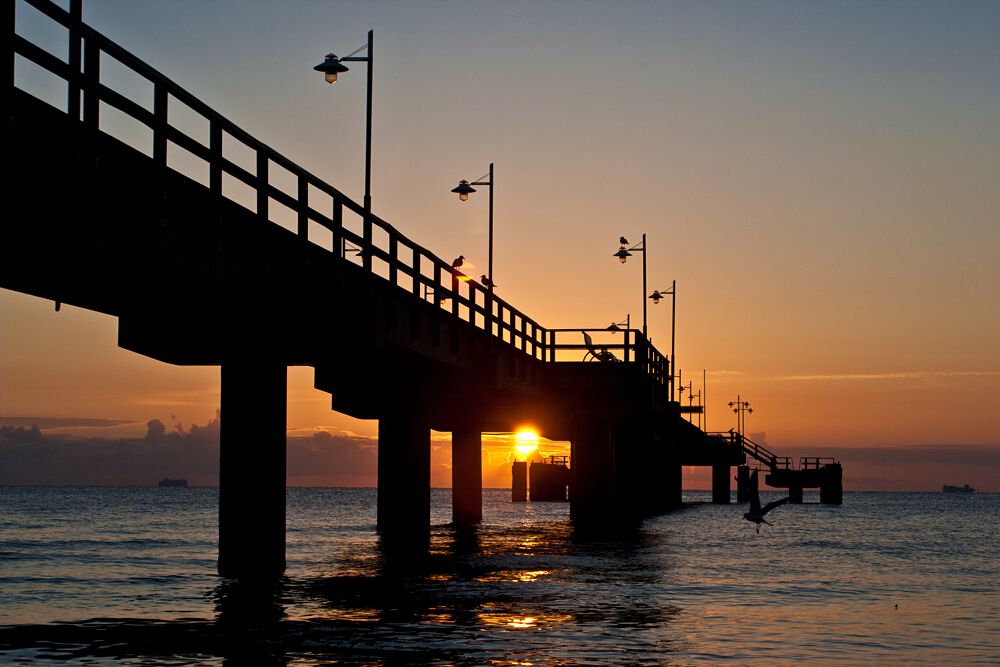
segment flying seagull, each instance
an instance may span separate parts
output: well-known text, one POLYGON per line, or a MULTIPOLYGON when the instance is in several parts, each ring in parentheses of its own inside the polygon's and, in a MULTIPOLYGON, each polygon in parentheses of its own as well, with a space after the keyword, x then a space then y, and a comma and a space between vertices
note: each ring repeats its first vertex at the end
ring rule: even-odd
POLYGON ((458 268, 462 266, 464 262, 464 257, 465 256, 461 255, 459 257, 455 259, 452 263, 452 268, 458 268))
POLYGON ((481 283, 487 287, 490 288, 495 287, 495 284, 489 279, 487 275, 483 274, 481 277, 481 283))
POLYGON ((763 518, 771 510, 795 498, 799 497, 799 494, 783 498, 769 503, 762 508, 761 505, 758 491, 757 478, 758 471, 754 469, 749 482, 752 490, 752 494, 750 500, 750 507, 748 512, 744 513, 743 518, 757 524, 757 532, 759 535, 760 529, 760 524, 764 523, 768 525, 772 525, 763 518))

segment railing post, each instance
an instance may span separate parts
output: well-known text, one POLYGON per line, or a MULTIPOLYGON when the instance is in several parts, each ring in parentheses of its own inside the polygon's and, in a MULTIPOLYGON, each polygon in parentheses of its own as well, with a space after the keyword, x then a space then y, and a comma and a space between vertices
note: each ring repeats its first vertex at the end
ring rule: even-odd
POLYGON ((261 148, 257 148, 257 166, 256 170, 257 174, 256 186, 257 198, 257 216, 265 223, 268 219, 268 158, 265 152, 261 148))
POLYGON ((441 265, 435 261, 434 266, 434 292, 435 306, 440 308, 442 299, 441 294, 442 290, 441 279, 441 265))
POLYGON ((424 298, 421 292, 421 253, 414 248, 413 255, 413 261, 412 268, 413 272, 412 279, 412 289, 413 293, 422 299, 424 298))
POLYGON ((221 123, 216 119, 210 119, 210 159, 209 168, 210 174, 209 181, 210 191, 217 197, 222 194, 222 167, 221 162, 223 158, 223 140, 221 123))
POLYGON ((334 247, 343 248, 343 202, 339 197, 333 196, 332 213, 331 217, 333 224, 333 239, 334 247))
POLYGON ((96 40, 88 39, 84 43, 84 68, 83 77, 85 82, 84 103, 84 122, 94 130, 99 129, 99 107, 98 86, 100 79, 100 50, 96 40))
POLYGON ((298 210, 297 233, 304 240, 308 240, 308 181, 304 175, 299 174, 298 178, 297 197, 298 210))
MULTIPOLYGON (((70 77, 68 84, 68 98, 67 111, 70 118, 74 121, 79 121, 81 108, 82 50, 82 0, 71 0, 70 7, 71 23, 69 29, 69 55, 70 77)), ((14 21, 15 3, 9 3, 8 18, 10 22, 10 26, 5 26, 7 35, 13 35, 15 28, 14 21)))
POLYGON ((389 267, 389 279, 390 283, 393 287, 397 287, 398 265, 398 243, 397 236, 394 232, 390 232, 389 249, 390 258, 389 267))
POLYGON ((168 115, 168 95, 165 84, 157 81, 154 85, 154 117, 153 140, 153 155, 154 163, 160 167, 165 167, 167 163, 167 137, 168 115))

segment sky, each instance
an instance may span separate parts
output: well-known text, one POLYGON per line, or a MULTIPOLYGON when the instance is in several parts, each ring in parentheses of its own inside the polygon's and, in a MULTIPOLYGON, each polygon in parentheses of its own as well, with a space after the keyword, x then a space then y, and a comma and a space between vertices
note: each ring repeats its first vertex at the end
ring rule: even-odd
MULTIPOLYGON (((462 203, 449 189, 495 168, 494 278, 501 296, 547 328, 600 327, 626 319, 642 327, 642 256, 620 265, 613 256, 620 235, 637 244, 646 233, 648 291, 677 284, 675 353, 683 381, 704 403, 709 431, 736 427, 729 401, 748 400, 747 431, 780 455, 834 455, 845 462, 845 488, 860 490, 934 490, 951 483, 1000 492, 1000 261, 1000 5, 994 2, 451 2, 136 2, 84 0, 84 20, 290 159, 360 202, 364 183, 365 64, 357 62, 331 87, 312 69, 328 51, 347 56, 374 30, 372 199, 374 212, 443 259, 464 255, 471 274, 487 271, 487 193, 484 188, 462 203)), ((0 441, 10 462, 47 447, 92 446, 101 472, 142 484, 167 458, 140 472, 103 453, 117 441, 148 447, 152 419, 186 443, 197 423, 205 440, 219 404, 219 368, 171 366, 118 348, 116 319, 4 290, 0 294, 0 420, 10 428, 0 441), (33 422, 44 440, 29 447, 33 422)), ((312 368, 289 368, 289 460, 316 455, 330 464, 325 478, 290 474, 289 483, 371 484, 371 473, 351 447, 373 452, 378 425, 333 413, 325 395, 312 388, 312 368)), ((18 1, 17 32, 65 58, 67 34, 18 1)), ((15 61, 16 84, 64 108, 65 89, 15 61)), ((648 333, 661 352, 671 347, 670 299, 648 307, 648 333)), ((151 91, 112 63, 101 61, 104 83, 151 105, 151 91)), ((447 486, 448 434, 435 434, 435 485, 447 486)), ((509 470, 510 438, 486 439, 491 467, 509 470)), ((142 148, 145 137, 107 113, 106 130, 142 148)), ((685 470, 686 486, 708 488, 708 471, 685 470)), ((163 318, 184 317, 185 303, 162 303, 163 318)), ((178 110, 177 123, 194 134, 204 130, 178 110)), ((176 471, 211 484, 210 465, 197 473, 176 471)), ((542 452, 561 453, 566 445, 543 443, 542 452)))

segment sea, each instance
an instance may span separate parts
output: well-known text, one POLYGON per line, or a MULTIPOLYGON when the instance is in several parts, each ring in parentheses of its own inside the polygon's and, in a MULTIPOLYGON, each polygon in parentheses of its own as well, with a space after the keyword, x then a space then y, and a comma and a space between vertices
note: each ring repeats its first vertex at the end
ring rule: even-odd
MULTIPOLYGON (((637 531, 606 538, 574 531, 567 503, 511 503, 509 489, 484 489, 484 521, 476 531, 457 530, 450 525, 450 489, 433 489, 431 541, 428 551, 402 555, 385 549, 376 532, 375 489, 291 488, 287 490, 287 572, 281 581, 264 587, 217 576, 217 488, 103 487, 1 487, 0 492, 0 663, 32 665, 619 665, 1000 665, 1000 494, 844 493, 843 506, 823 505, 807 491, 803 505, 780 505, 761 529, 741 519, 747 505, 713 505, 708 491, 686 491, 683 509, 645 521, 637 531)), ((761 490, 762 503, 783 493, 761 490)))

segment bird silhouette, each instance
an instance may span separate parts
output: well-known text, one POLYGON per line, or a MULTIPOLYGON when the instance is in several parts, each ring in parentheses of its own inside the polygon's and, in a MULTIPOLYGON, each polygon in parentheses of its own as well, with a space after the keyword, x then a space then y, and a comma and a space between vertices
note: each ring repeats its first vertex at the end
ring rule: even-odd
POLYGON ((481 281, 484 286, 491 288, 495 287, 495 285, 484 273, 481 277, 481 281))
POLYGON ((623 245, 627 245, 628 243, 627 239, 623 236, 621 237, 620 238, 620 244, 623 245))
POLYGON ((755 469, 752 473, 750 480, 750 485, 752 492, 749 511, 743 514, 743 519, 757 524, 757 532, 759 535, 761 523, 772 525, 764 519, 765 515, 775 508, 795 498, 799 497, 799 494, 786 497, 772 502, 762 507, 761 507, 759 495, 758 491, 757 478, 758 471, 755 469))
POLYGON ((462 266, 464 262, 464 256, 460 255, 459 257, 455 259, 452 263, 452 268, 458 268, 462 266))

